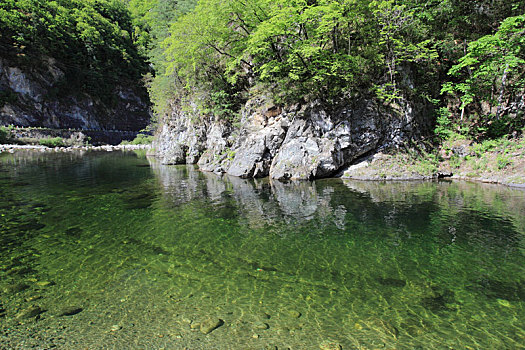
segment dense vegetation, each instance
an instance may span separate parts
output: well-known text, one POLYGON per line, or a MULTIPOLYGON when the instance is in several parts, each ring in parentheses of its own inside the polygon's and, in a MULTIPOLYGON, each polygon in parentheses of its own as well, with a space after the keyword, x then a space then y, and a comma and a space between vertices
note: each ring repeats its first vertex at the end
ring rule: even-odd
POLYGON ((487 0, 478 1, 470 0, 391 0, 381 1, 359 0, 209 0, 177 2, 173 0, 131 0, 130 4, 145 51, 150 53, 157 74, 151 86, 152 96, 160 112, 168 100, 176 98, 183 101, 187 95, 202 103, 202 108, 219 116, 232 117, 254 88, 272 93, 277 102, 290 103, 318 98, 335 103, 342 98, 374 94, 388 104, 398 103, 405 99, 425 99, 435 105, 438 134, 445 137, 451 133, 462 133, 477 137, 498 136, 525 127, 523 115, 510 113, 514 104, 524 95, 525 77, 525 1, 487 0))
POLYGON ((496 137, 520 130, 525 126, 523 113, 515 110, 525 94, 525 0, 373 0, 86 0, 5 0, 0 3, 0 49, 21 64, 31 64, 37 59, 48 56, 57 60, 66 73, 61 90, 77 90, 108 98, 114 86, 145 77, 158 113, 163 113, 171 101, 200 103, 200 110, 224 118, 233 118, 253 91, 270 92, 277 103, 296 103, 318 99, 334 104, 346 98, 375 96, 390 105, 402 104, 403 100, 425 100, 434 105, 437 136, 444 138, 457 134, 478 138, 496 137))
POLYGON ((134 27, 130 13, 124 2, 116 0, 1 0, 0 5, 0 48, 10 61, 22 66, 26 65, 35 68, 42 65, 46 57, 54 58, 58 65, 65 73, 65 77, 57 89, 56 94, 83 92, 106 99, 112 96, 115 85, 123 85, 130 81, 134 86, 149 69, 145 56, 140 53, 134 41, 134 27))

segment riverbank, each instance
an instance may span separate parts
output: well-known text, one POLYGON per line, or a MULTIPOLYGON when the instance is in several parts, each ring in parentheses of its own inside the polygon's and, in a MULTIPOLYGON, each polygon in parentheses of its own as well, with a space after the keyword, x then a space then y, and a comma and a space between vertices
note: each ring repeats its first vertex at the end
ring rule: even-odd
POLYGON ((349 167, 339 174, 340 177, 348 179, 381 181, 388 180, 422 180, 448 177, 463 180, 499 184, 516 187, 525 187, 525 135, 520 138, 492 140, 477 142, 463 138, 455 138, 444 142, 439 148, 428 153, 423 151, 417 152, 413 150, 378 153, 362 159, 349 167))
POLYGON ((43 152, 63 152, 86 151, 127 151, 142 150, 146 150, 150 149, 151 145, 147 144, 137 145, 113 145, 93 146, 89 145, 79 146, 57 147, 49 147, 41 145, 18 145, 8 144, 6 145, 0 145, 0 153, 7 152, 12 153, 18 150, 33 150, 43 152))
MULTIPOLYGON (((487 183, 499 184, 507 186, 525 188, 525 135, 520 138, 493 140, 477 143, 470 140, 458 138, 444 142, 438 149, 429 152, 410 150, 392 150, 388 152, 380 152, 363 158, 348 167, 335 176, 340 178, 366 181, 404 181, 427 180, 446 178, 487 183)), ((41 145, 0 145, 0 152, 14 152, 18 150, 34 150, 42 152, 104 151, 123 151, 146 150, 152 149, 151 144, 144 144, 134 145, 125 144, 97 146, 88 145, 61 147, 49 147, 41 145)))

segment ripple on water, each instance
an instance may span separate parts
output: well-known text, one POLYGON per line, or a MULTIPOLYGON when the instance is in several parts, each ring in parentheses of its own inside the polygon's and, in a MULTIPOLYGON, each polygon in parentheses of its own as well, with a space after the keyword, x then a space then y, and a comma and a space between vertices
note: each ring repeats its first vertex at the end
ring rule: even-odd
POLYGON ((525 278, 523 249, 525 200, 522 192, 467 183, 398 183, 386 184, 333 180, 293 183, 220 177, 183 166, 164 166, 127 153, 37 156, 27 152, 0 157, 0 171, 5 175, 0 182, 0 293, 1 347, 121 348, 129 346, 147 348, 231 349, 236 348, 372 348, 408 349, 477 348, 520 348, 524 340, 525 278))

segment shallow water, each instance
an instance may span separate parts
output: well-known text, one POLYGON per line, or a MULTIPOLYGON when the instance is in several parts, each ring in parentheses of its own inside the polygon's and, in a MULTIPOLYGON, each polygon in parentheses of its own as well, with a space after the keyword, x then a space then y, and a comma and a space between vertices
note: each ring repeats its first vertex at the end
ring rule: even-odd
POLYGON ((346 349, 525 349, 525 192, 502 187, 458 182, 389 183, 351 182, 333 179, 311 182, 283 183, 265 180, 249 180, 203 173, 186 166, 164 166, 135 153, 40 154, 34 151, 0 155, 0 348, 121 349, 316 349, 330 341, 346 349), (207 335, 197 325, 210 318, 225 323, 207 335))

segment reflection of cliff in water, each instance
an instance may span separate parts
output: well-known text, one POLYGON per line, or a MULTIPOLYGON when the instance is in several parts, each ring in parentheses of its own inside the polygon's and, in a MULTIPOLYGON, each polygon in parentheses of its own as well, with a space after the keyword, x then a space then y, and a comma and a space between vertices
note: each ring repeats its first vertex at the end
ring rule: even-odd
POLYGON ((325 223, 329 220, 344 230, 344 218, 347 210, 342 206, 332 206, 331 196, 335 188, 328 182, 293 182, 285 183, 263 179, 246 179, 225 175, 221 176, 213 173, 202 172, 191 166, 165 166, 151 158, 150 162, 153 170, 160 182, 165 196, 175 205, 185 203, 195 199, 201 199, 213 206, 230 206, 234 205, 240 216, 248 220, 249 224, 259 227, 265 224, 271 224, 278 220, 284 220, 289 223, 310 221, 315 219, 325 223))
POLYGON ((152 160, 151 165, 163 189, 164 195, 172 205, 177 205, 197 199, 217 208, 224 208, 235 212, 242 224, 254 228, 260 228, 283 220, 288 224, 314 231, 320 234, 372 234, 391 242, 393 247, 417 237, 431 240, 442 246, 458 244, 475 245, 486 244, 488 250, 501 249, 507 250, 520 244, 525 230, 525 202, 522 191, 496 186, 488 186, 463 182, 391 182, 387 183, 352 181, 329 179, 310 182, 303 181, 286 183, 264 179, 244 179, 201 172, 190 166, 166 166, 152 160))

